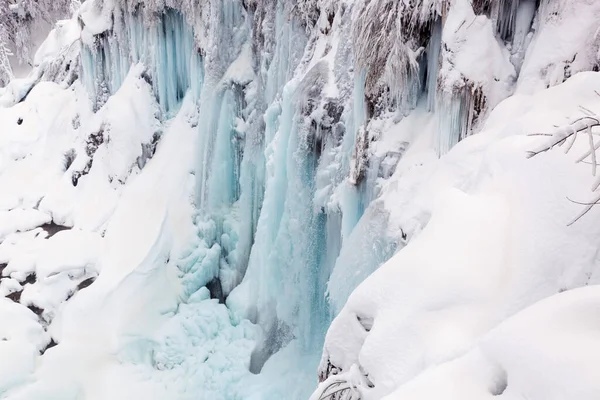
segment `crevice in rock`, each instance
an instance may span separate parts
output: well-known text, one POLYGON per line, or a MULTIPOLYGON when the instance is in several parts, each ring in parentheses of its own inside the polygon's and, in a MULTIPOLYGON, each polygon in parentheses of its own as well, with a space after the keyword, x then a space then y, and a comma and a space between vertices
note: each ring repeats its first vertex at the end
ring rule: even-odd
POLYGON ((52 222, 47 223, 40 226, 44 231, 48 233, 47 239, 51 238, 53 236, 57 233, 63 231, 72 229, 73 228, 62 225, 57 224, 52 221, 52 222))
POLYGON ((34 272, 29 274, 28 274, 24 280, 20 283, 23 283, 23 285, 28 284, 33 284, 36 282, 37 278, 36 273, 34 272))
POLYGON ((224 295, 221 282, 219 278, 215 278, 209 282, 206 286, 210 293, 210 297, 213 299, 218 299, 219 303, 224 304, 226 299, 224 295))
POLYGON ((6 295, 6 297, 16 303, 20 303, 21 296, 22 292, 22 290, 19 290, 6 295))
POLYGON ((58 345, 58 344, 52 337, 50 341, 48 344, 47 344, 45 348, 44 348, 40 351, 40 355, 42 355, 49 349, 54 347, 58 345))
POLYGON ((97 277, 91 277, 84 280, 77 285, 77 289, 75 290, 79 291, 88 287, 93 283, 95 282, 96 278, 97 277))
POLYGON ((44 310, 42 308, 35 306, 37 305, 31 304, 26 307, 28 308, 33 312, 39 317, 41 318, 42 314, 44 310))

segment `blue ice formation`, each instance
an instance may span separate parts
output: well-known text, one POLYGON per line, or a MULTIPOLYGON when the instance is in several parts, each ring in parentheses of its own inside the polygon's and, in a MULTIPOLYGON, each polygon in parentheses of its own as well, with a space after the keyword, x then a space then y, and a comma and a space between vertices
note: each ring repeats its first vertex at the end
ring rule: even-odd
POLYGON ((163 111, 167 113, 174 111, 183 99, 188 89, 197 97, 203 82, 203 69, 202 58, 195 44, 193 32, 180 12, 168 8, 154 25, 148 26, 139 13, 125 13, 123 19, 112 34, 106 32, 96 36, 91 46, 83 45, 81 54, 82 62, 82 79, 92 99, 97 107, 103 104, 107 98, 118 90, 126 76, 132 63, 140 62, 150 67, 149 74, 155 94, 163 111), (121 39, 122 34, 126 36, 126 40, 121 39))

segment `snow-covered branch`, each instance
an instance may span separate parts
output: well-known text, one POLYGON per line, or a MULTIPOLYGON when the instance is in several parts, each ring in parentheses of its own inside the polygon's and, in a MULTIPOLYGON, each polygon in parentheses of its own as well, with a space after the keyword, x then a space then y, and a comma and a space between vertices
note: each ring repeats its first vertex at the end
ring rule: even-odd
POLYGON ((361 0, 356 3, 353 13, 353 38, 356 61, 359 68, 367 71, 366 84, 366 94, 375 94, 380 80, 392 88, 404 88, 418 69, 418 58, 423 51, 431 35, 431 24, 442 12, 447 0, 421 0, 414 2, 410 2, 391 0, 379 0, 369 1, 361 0))
POLYGON ((600 147, 600 140, 596 142, 593 137, 600 135, 594 132, 594 128, 600 126, 600 117, 586 111, 586 116, 577 119, 568 125, 557 128, 553 133, 547 134, 533 134, 529 136, 546 136, 549 138, 536 148, 528 152, 528 157, 531 158, 541 153, 546 152, 557 147, 564 148, 565 154, 571 152, 579 134, 585 135, 588 142, 588 149, 581 155, 577 158, 576 162, 590 164, 592 175, 596 178, 591 188, 594 193, 594 198, 588 202, 580 202, 569 199, 572 202, 586 207, 568 224, 571 225, 575 223, 590 211, 595 205, 600 204, 600 177, 596 177, 598 165, 597 158, 597 151, 600 147))
MULTIPOLYGON (((585 130, 590 138, 590 149, 578 162, 583 161, 586 157, 593 156, 595 159, 595 151, 600 145, 593 142, 593 138, 592 128, 600 125, 599 117, 591 116, 585 116, 574 121, 569 125, 557 128, 552 134, 532 134, 529 136, 549 136, 548 140, 541 144, 536 148, 528 153, 529 158, 533 157, 541 153, 552 149, 556 147, 561 147, 566 144, 565 153, 568 153, 572 148, 578 134, 585 130)), ((593 169, 593 175, 596 175, 594 167, 593 169)))

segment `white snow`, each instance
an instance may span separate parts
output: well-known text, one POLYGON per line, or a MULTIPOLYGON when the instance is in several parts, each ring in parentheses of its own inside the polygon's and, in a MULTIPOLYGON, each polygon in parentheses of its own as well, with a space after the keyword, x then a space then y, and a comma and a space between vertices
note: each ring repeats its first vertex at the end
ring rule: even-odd
POLYGON ((366 73, 356 66, 356 3, 351 1, 243 2, 232 0, 149 2, 134 16, 136 1, 88 0, 70 20, 60 21, 36 54, 34 72, 0 91, 0 399, 13 400, 159 400, 304 399, 312 389, 325 331, 334 316, 324 347, 320 375, 339 369, 315 393, 316 400, 329 383, 341 382, 365 400, 434 398, 536 400, 592 397, 600 390, 588 370, 597 363, 597 288, 576 289, 600 284, 598 208, 570 227, 581 206, 590 199, 591 167, 573 162, 589 142, 577 142, 568 156, 557 150, 527 160, 526 154, 545 140, 527 133, 551 133, 585 114, 600 113, 600 73, 581 73, 554 88, 570 74, 593 68, 597 59, 597 4, 590 0, 544 2, 534 21, 534 1, 520 2, 513 44, 499 38, 493 18, 475 14, 468 0, 372 1, 360 5, 389 16, 389 4, 411 14, 412 28, 384 21, 361 21, 412 30, 414 43, 393 42, 426 77, 413 72, 383 80, 404 85, 365 95, 366 73), (486 100, 478 121, 482 133, 467 138, 439 160, 436 145, 444 141, 451 147, 470 134, 474 89, 482 87, 486 100), (429 43, 418 35, 431 25, 436 33, 429 43), (388 104, 377 96, 398 96, 388 104))
POLYGON ((600 322, 598 315, 600 304, 600 287, 592 286, 556 295, 540 302, 507 320, 488 334, 469 352, 456 360, 433 367, 390 395, 384 400, 420 399, 477 400, 495 398, 499 396, 507 399, 554 400, 573 398, 584 400, 597 398, 600 387, 595 370, 600 358, 600 322))
POLYGON ((48 277, 59 272, 72 270, 82 268, 87 268, 95 270, 96 264, 103 252, 102 244, 104 240, 96 233, 72 229, 59 232, 44 242, 38 255, 38 260, 36 264, 36 274, 38 278, 48 277))
POLYGON ((519 77, 517 89, 517 93, 531 93, 561 83, 566 78, 579 72, 590 70, 598 64, 598 57, 600 46, 597 21, 600 15, 600 3, 593 0, 572 1, 568 0, 543 2, 534 24, 535 30, 526 54, 524 63, 519 77))
POLYGON ((17 304, 6 298, 0 298, 0 342, 0 389, 0 396, 4 396, 8 390, 25 383, 28 375, 34 371, 38 351, 42 350, 49 341, 49 337, 37 320, 37 316, 26 308, 17 304))
POLYGON ((51 222, 51 217, 45 213, 35 209, 26 209, 19 208, 6 211, 0 211, 0 240, 2 240, 9 234, 16 232, 21 232, 31 230, 44 224, 51 222))
POLYGON ((62 20, 57 22, 46 38, 46 40, 41 43, 35 54, 34 61, 34 67, 43 67, 44 64, 54 62, 56 59, 73 50, 73 48, 79 45, 80 33, 80 29, 76 19, 71 19, 69 20, 62 20))
POLYGON ((251 82, 256 77, 252 68, 252 51, 250 43, 246 43, 243 47, 237 59, 231 63, 224 75, 223 80, 225 83, 230 81, 245 85, 251 82))
POLYGON ((13 293, 23 290, 23 287, 17 280, 9 278, 6 278, 1 280, 0 285, 0 296, 5 297, 10 294, 13 293))
POLYGON ((442 91, 451 93, 459 87, 469 84, 474 86, 483 88, 488 100, 490 109, 494 107, 502 100, 509 96, 512 92, 516 74, 514 67, 510 61, 510 53, 496 37, 493 26, 492 21, 483 15, 478 16, 474 14, 470 0, 458 0, 453 3, 447 15, 442 34, 442 39, 444 43, 440 73, 442 84, 442 91))
POLYGON ((81 6, 77 14, 81 20, 84 28, 81 35, 82 41, 89 44, 92 44, 94 35, 100 34, 108 30, 112 27, 112 21, 111 19, 114 8, 114 2, 112 1, 101 2, 95 1, 86 1, 81 6))
MULTIPOLYGON (((543 132, 578 116, 573 103, 600 113, 600 98, 593 93, 600 88, 598 73, 579 74, 562 85, 535 95, 515 97, 500 105, 491 115, 483 132, 462 142, 440 160, 407 170, 400 167, 384 191, 383 200, 390 211, 391 227, 409 229, 411 221, 426 225, 422 232, 411 232, 415 237, 387 263, 366 279, 352 294, 328 331, 321 368, 329 362, 344 371, 345 375, 329 379, 358 380, 362 399, 378 399, 398 388, 398 398, 425 398, 444 393, 443 398, 484 398, 471 391, 469 382, 473 382, 473 390, 484 390, 495 378, 495 363, 481 365, 478 355, 469 356, 478 373, 473 375, 469 370, 461 375, 443 364, 464 355, 489 331, 508 317, 542 299, 565 290, 600 283, 596 246, 600 233, 595 223, 596 209, 574 227, 568 224, 581 207, 565 198, 585 199, 588 195, 589 166, 574 163, 575 156, 556 151, 527 160, 526 153, 537 139, 521 135, 543 132), (444 390, 442 385, 456 385, 462 378, 467 382, 456 387, 456 395, 444 390), (370 388, 362 376, 367 376, 374 386, 370 388), (425 375, 435 380, 422 383, 425 375), (440 364, 439 369, 419 375, 440 364)), ((573 388, 564 381, 557 381, 558 393, 582 394, 582 398, 598 391, 593 383, 573 388)), ((519 354, 510 347, 521 339, 505 340, 507 349, 496 354, 519 354)), ((552 355, 561 360, 572 353, 558 351, 552 355)), ((537 398, 544 398, 545 389, 538 389, 537 398)), ((540 330, 536 340, 547 340, 540 330)), ((539 377, 546 376, 539 365, 539 377)), ((463 365, 459 358, 453 365, 463 365)))

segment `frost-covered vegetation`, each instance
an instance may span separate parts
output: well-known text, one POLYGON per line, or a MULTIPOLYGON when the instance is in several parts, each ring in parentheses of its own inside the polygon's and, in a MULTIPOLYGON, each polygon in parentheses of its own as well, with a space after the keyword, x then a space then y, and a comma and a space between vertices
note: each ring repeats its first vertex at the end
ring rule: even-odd
POLYGON ((44 34, 44 25, 55 23, 59 19, 66 18, 78 8, 81 3, 77 0, 1 0, 0 5, 0 86, 6 85, 13 77, 13 68, 10 57, 14 56, 16 64, 20 65, 24 64, 32 66, 33 62, 32 56, 36 49, 35 37, 37 32, 44 34))
MULTIPOLYGON (((596 208, 589 162, 595 170, 596 125, 590 124, 577 136, 557 127, 576 127, 600 114, 600 80, 598 70, 600 3, 586 0, 353 0, 221 0, 193 1, 87 0, 67 19, 58 21, 33 58, 31 73, 0 88, 0 292, 0 320, 15 321, 0 332, 0 398, 9 400, 84 399, 308 399, 349 400, 454 398, 478 400, 502 395, 533 400, 598 397, 597 383, 584 372, 598 361, 599 333, 589 311, 597 306, 597 290, 598 278, 596 208), (549 149, 548 136, 575 149, 567 154, 546 150, 531 159, 527 153, 549 149), (550 353, 559 362, 545 369, 550 353), (559 323, 547 317, 556 311, 559 323)), ((25 18, 30 24, 58 18, 72 4, 9 2, 0 6, 0 18, 25 18)), ((0 30, 0 51, 13 51, 16 29, 7 23, 0 30)), ((5 72, 16 60, 0 56, 5 72)))

